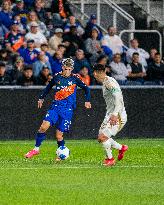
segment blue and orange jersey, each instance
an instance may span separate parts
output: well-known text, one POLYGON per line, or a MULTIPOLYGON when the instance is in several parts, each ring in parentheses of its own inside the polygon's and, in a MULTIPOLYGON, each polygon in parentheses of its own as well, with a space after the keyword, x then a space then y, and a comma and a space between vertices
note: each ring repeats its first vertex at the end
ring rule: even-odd
POLYGON ((88 86, 83 82, 80 79, 77 75, 71 74, 71 76, 67 77, 62 76, 62 73, 58 73, 58 74, 53 77, 53 78, 43 91, 44 92, 40 95, 40 99, 44 99, 49 92, 52 88, 54 85, 54 98, 53 102, 58 104, 59 105, 64 105, 68 106, 75 107, 76 103, 76 93, 77 87, 78 87, 82 88, 85 92, 85 94, 86 102, 90 102, 90 90, 88 86))

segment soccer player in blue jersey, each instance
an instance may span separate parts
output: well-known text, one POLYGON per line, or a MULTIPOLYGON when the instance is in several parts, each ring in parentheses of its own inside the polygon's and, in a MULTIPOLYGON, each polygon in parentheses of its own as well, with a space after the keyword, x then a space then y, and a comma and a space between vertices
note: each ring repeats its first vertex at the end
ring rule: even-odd
POLYGON ((45 138, 45 134, 49 127, 55 125, 56 125, 57 130, 56 131, 56 135, 58 147, 63 146, 64 146, 65 143, 63 137, 63 133, 69 131, 69 128, 71 124, 72 114, 73 116, 73 111, 76 105, 76 92, 77 86, 82 88, 85 92, 85 97, 86 99, 85 106, 88 110, 89 109, 91 108, 90 97, 90 90, 76 75, 72 74, 72 71, 74 67, 74 62, 71 58, 67 58, 62 61, 62 67, 63 71, 60 73, 56 74, 44 90, 40 97, 38 101, 38 108, 41 108, 43 104, 44 100, 44 99, 49 92, 52 88, 54 86, 55 86, 54 91, 54 99, 51 106, 46 115, 37 133, 35 147, 24 156, 27 158, 31 158, 35 155, 39 155, 39 148, 41 144, 45 138))

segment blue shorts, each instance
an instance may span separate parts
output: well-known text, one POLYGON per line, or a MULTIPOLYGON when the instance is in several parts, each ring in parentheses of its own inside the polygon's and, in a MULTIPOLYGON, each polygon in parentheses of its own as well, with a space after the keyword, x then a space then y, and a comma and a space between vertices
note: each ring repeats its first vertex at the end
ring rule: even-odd
POLYGON ((50 122, 51 127, 52 126, 56 124, 56 127, 59 131, 64 132, 68 132, 70 128, 73 112, 73 108, 71 107, 67 107, 53 104, 49 110, 48 111, 44 119, 46 121, 50 122))

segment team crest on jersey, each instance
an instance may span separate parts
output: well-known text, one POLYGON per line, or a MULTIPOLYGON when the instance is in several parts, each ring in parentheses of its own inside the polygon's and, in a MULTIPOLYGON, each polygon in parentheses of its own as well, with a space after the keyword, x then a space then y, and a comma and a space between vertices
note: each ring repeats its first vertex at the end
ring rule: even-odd
POLYGON ((72 85, 74 83, 72 81, 68 81, 68 85, 72 85))

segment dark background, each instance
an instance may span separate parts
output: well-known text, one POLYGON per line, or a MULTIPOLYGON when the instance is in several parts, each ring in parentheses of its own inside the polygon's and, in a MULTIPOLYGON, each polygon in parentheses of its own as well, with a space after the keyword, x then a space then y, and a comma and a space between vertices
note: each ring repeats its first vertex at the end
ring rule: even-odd
MULTIPOLYGON (((34 136, 41 123, 44 116, 51 103, 53 95, 52 91, 46 98, 43 108, 41 110, 37 109, 37 103, 38 97, 42 89, 10 88, 9 89, 1 88, 0 91, 0 139, 8 140, 9 139, 34 139, 34 136)), ((124 97, 125 105, 128 116, 128 121, 125 127, 116 137, 137 138, 151 138, 164 137, 164 88, 135 88, 122 88, 124 97)), ((79 89, 77 93, 77 108, 74 114, 70 133, 66 134, 66 138, 75 139, 96 139, 100 125, 105 115, 105 103, 103 98, 101 89, 91 89, 92 99, 92 110, 86 110, 84 106, 85 97, 82 90, 79 89)), ((47 136, 48 140, 54 138, 55 132, 55 128, 53 127, 48 131, 47 136)))

